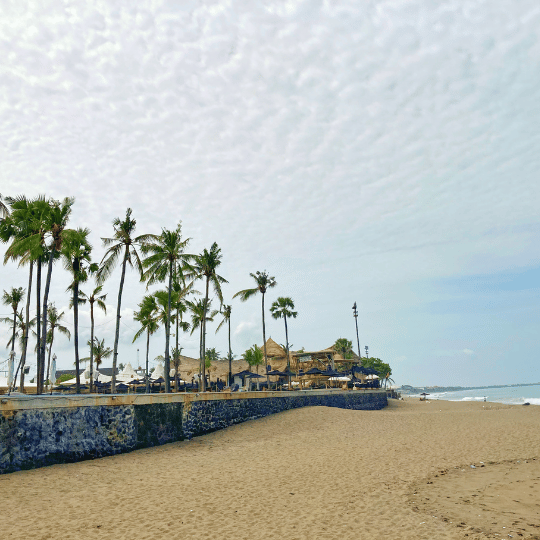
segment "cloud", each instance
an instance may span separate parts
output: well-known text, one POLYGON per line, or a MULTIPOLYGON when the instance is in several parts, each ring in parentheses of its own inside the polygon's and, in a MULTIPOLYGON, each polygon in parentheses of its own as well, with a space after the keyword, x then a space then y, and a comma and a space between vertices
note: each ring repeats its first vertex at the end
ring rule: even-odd
MULTIPOLYGON (((303 309, 292 341, 311 350, 329 345, 350 326, 350 307, 356 297, 367 311, 363 325, 364 338, 378 356, 399 356, 411 335, 411 347, 423 337, 416 328, 429 327, 431 314, 420 310, 438 295, 415 297, 409 292, 430 280, 487 274, 534 266, 540 229, 537 211, 540 189, 537 181, 539 134, 534 120, 540 112, 537 98, 540 15, 533 0, 474 5, 458 0, 375 2, 267 2, 234 9, 228 1, 209 2, 147 2, 122 7, 112 3, 73 3, 66 12, 62 2, 18 2, 16 8, 0 8, 2 91, 0 95, 0 182, 2 194, 76 196, 73 223, 92 229, 96 261, 103 255, 99 238, 112 235, 111 221, 133 206, 138 232, 158 232, 181 221, 194 253, 216 241, 223 248, 226 296, 248 286, 249 272, 266 268, 275 273, 281 293, 293 295, 303 309)), ((120 339, 122 355, 134 355, 132 314, 144 291, 131 271, 127 274, 120 339)), ((234 349, 245 348, 262 339, 246 326, 236 334, 234 349)), ((236 307, 240 321, 256 320, 261 309, 255 301, 236 307)), ((115 309, 113 305, 99 332, 113 346, 115 309)), ((24 282, 24 269, 2 267, 1 283, 24 282)), ((58 300, 66 293, 61 268, 56 269, 51 292, 58 300)), ((106 284, 111 304, 116 300, 119 272, 106 284)), ((425 364, 436 345, 434 337, 421 354, 425 364)), ((224 332, 212 338, 221 351, 227 348, 224 332)), ((80 338, 89 339, 86 314, 80 338)), ((154 336, 151 347, 162 347, 161 335, 154 336)), ((185 352, 197 355, 196 339, 185 352)))
POLYGON ((474 354, 474 351, 470 349, 463 349, 463 351, 462 352, 467 355, 469 355, 469 356, 474 354))

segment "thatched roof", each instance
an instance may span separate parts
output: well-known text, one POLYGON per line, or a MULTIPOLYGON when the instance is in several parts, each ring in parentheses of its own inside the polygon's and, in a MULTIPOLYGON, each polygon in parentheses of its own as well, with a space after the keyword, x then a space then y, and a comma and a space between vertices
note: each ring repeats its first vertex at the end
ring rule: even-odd
POLYGON ((284 349, 269 337, 266 342, 266 351, 268 357, 279 357, 286 358, 286 353, 284 349))

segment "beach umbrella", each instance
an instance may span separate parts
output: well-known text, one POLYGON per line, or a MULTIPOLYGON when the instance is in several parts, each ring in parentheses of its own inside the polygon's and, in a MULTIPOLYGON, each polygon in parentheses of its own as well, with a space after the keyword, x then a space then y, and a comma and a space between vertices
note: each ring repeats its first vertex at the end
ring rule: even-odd
POLYGON ((311 368, 304 373, 307 375, 319 375, 323 374, 323 370, 322 372, 319 368, 314 367, 312 368, 311 368))
POLYGON ((13 382, 14 362, 15 353, 16 352, 12 351, 9 356, 8 372, 8 376, 7 383, 8 388, 11 388, 11 386, 13 382))
POLYGON ((257 389, 257 390, 261 389, 259 387, 259 381, 258 379, 265 378, 264 376, 256 373, 251 373, 248 375, 246 375, 246 378, 253 379, 257 379, 257 389))
POLYGON ((423 400, 425 401, 426 400, 426 396, 431 394, 424 392, 419 395, 423 396, 423 400))

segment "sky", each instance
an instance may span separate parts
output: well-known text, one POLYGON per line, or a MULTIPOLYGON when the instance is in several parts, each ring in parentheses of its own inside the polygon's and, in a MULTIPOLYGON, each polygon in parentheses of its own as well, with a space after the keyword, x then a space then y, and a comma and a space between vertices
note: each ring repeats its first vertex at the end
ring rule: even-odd
MULTIPOLYGON (((344 336, 357 345, 352 306, 357 301, 360 347, 391 365, 396 385, 466 385, 540 382, 539 304, 540 184, 540 7, 536 0, 416 0, 165 1, 17 0, 0 4, 0 194, 75 198, 70 227, 90 227, 94 261, 104 255, 101 238, 113 236, 112 220, 132 208, 139 235, 175 228, 180 220, 190 253, 199 253, 216 241, 221 248, 224 302, 232 305, 232 349, 237 356, 262 339, 260 295, 242 303, 231 295, 255 285, 249 273, 267 270, 278 282, 265 296, 267 337, 285 343, 284 321, 272 319, 267 308, 280 296, 292 297, 299 315, 288 323, 293 349, 320 350, 344 336)), ((123 296, 119 362, 144 363, 145 339, 131 343, 138 328, 132 316, 147 289, 134 271, 128 272, 123 296)), ((105 284, 108 311, 97 316, 96 335, 113 347, 116 303, 120 274, 118 269, 105 284)), ((50 300, 65 313, 66 324, 72 328, 66 273, 59 264, 53 270, 50 300)), ((10 263, 0 267, 0 290, 27 285, 27 270, 10 263)), ((59 370, 74 365, 73 344, 60 337, 55 344, 59 370)), ((207 343, 226 356, 227 331, 215 332, 217 323, 209 325, 207 343)), ((198 336, 180 335, 184 355, 198 357, 198 336)), ((163 331, 150 341, 150 362, 165 351, 163 331)), ((88 308, 82 308, 80 331, 83 345, 90 336, 88 308)), ((0 325, 0 344, 8 341, 9 325, 0 325)), ((9 308, 0 305, 0 316, 10 316, 9 308)))

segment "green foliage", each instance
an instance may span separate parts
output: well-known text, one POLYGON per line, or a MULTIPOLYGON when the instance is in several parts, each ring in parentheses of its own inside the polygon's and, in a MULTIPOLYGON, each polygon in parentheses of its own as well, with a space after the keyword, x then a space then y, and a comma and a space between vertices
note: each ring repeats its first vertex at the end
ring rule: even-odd
POLYGON ((270 310, 274 319, 278 319, 283 318, 286 320, 288 318, 296 318, 298 313, 294 311, 294 304, 293 300, 289 297, 278 297, 278 299, 272 303, 270 310))
POLYGON ((205 368, 208 369, 211 367, 212 363, 218 361, 220 356, 220 353, 216 351, 215 347, 213 348, 207 349, 205 353, 205 368))
POLYGON ((336 353, 343 355, 343 347, 345 350, 345 354, 344 358, 349 359, 353 358, 352 341, 348 340, 345 338, 340 338, 336 340, 333 346, 336 353))
POLYGON ((62 374, 61 376, 57 378, 56 383, 59 384, 66 381, 74 378, 74 375, 66 373, 67 374, 62 374))
POLYGON ((258 366, 264 364, 264 354, 263 349, 254 344, 251 348, 247 349, 241 357, 248 363, 251 369, 255 365, 258 369, 258 366))
POLYGON ((370 367, 375 369, 379 374, 379 378, 382 380, 390 378, 392 374, 392 370, 389 364, 383 362, 378 358, 372 357, 370 358, 362 358, 362 365, 365 367, 370 367))

